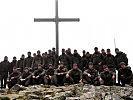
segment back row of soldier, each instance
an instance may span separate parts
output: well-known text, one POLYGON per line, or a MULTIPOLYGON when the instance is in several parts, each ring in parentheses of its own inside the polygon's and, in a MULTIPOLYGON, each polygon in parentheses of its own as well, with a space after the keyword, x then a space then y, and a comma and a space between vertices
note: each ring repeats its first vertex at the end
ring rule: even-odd
POLYGON ((41 54, 41 53, 38 49, 37 54, 33 53, 33 57, 31 56, 31 52, 28 52, 28 57, 25 58, 25 54, 21 56, 20 60, 17 61, 16 57, 13 57, 13 61, 10 63, 7 56, 4 57, 4 62, 3 60, 0 64, 1 88, 5 88, 7 83, 9 88, 16 84, 21 84, 25 86, 39 84, 50 84, 58 86, 60 85, 64 85, 64 83, 69 83, 73 84, 82 82, 86 84, 101 85, 99 84, 110 85, 114 85, 116 82, 116 70, 118 70, 118 84, 122 83, 122 87, 126 84, 128 84, 133 85, 133 75, 131 69, 127 67, 128 63, 128 59, 125 53, 121 52, 118 48, 115 49, 116 55, 117 56, 112 56, 110 49, 107 49, 107 54, 103 48, 101 51, 101 53, 99 52, 97 47, 94 48, 94 53, 92 54, 83 50, 83 54, 82 58, 75 49, 73 55, 70 48, 66 49, 68 50, 62 49, 62 54, 58 57, 56 54, 55 48, 52 48, 52 50, 49 50, 47 55, 47 52, 41 54), (3 83, 4 80, 4 85, 3 83))

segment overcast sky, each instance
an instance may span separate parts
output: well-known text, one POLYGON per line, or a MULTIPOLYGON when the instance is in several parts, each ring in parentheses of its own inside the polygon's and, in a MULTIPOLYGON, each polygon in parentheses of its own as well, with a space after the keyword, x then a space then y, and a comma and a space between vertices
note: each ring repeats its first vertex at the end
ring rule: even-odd
MULTIPOLYGON (((71 48, 72 50, 77 49, 80 55, 83 49, 92 53, 94 52, 94 48, 95 46, 99 47, 99 50, 104 49, 110 48, 113 55, 115 55, 114 48, 115 50, 114 41, 114 37, 116 41, 116 46, 122 51, 126 53, 129 59, 129 65, 133 67, 133 49, 132 45, 133 41, 132 37, 133 31, 133 0, 59 0, 59 17, 64 18, 80 18, 80 22, 61 22, 59 25, 59 34, 60 48, 59 52, 63 48, 68 49, 66 48, 71 48)), ((3 60, 3 58, 6 54, 11 62, 13 56, 17 56, 18 60, 22 54, 26 54, 29 50, 33 53, 40 49, 43 53, 44 52, 53 47, 55 47, 55 23, 51 22, 35 23, 33 18, 51 18, 55 17, 55 0, 0 0, 0 56, 0 60, 3 60)))

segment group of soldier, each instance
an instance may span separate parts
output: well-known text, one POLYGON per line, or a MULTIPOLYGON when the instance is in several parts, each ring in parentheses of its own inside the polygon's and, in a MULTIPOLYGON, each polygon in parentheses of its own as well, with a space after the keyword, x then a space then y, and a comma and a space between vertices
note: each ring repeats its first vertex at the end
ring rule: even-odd
POLYGON ((130 67, 128 67, 128 59, 125 53, 121 52, 117 47, 115 50, 116 54, 115 56, 111 54, 111 50, 109 49, 106 50, 102 49, 100 53, 97 46, 94 49, 94 53, 92 54, 83 50, 83 54, 82 56, 78 53, 76 49, 75 49, 73 53, 72 53, 70 48, 66 49, 68 50, 62 49, 62 54, 59 56, 57 56, 55 49, 56 48, 52 48, 52 50, 48 50, 48 54, 47 52, 41 54, 40 50, 37 51, 37 55, 36 53, 34 53, 32 58, 31 52, 27 52, 27 57, 23 54, 19 60, 15 57, 14 56, 12 62, 9 62, 7 56, 5 56, 3 61, 0 64, 0 74, 1 88, 6 88, 7 84, 9 89, 13 87, 15 84, 19 84, 25 86, 42 84, 46 85, 50 85, 61 86, 66 84, 74 84, 81 83, 95 85, 99 85, 103 84, 108 86, 115 85, 125 86, 125 84, 127 84, 133 86, 133 75, 132 71, 130 67), (118 77, 116 77, 116 69, 118 72, 118 77), (118 79, 118 82, 116 82, 116 79, 118 79))

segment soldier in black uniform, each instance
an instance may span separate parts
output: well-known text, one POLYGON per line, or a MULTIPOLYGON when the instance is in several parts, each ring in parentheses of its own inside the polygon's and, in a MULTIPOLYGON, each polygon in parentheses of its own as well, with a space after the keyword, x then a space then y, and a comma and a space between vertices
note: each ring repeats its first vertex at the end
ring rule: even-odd
POLYGON ((100 79, 99 77, 100 84, 106 85, 109 86, 113 86, 111 85, 116 84, 114 83, 115 81, 115 73, 114 73, 110 71, 109 70, 108 66, 106 65, 104 65, 103 68, 103 72, 100 73, 100 79))
POLYGON ((14 56, 9 69, 9 73, 10 75, 13 71, 13 67, 16 67, 18 62, 16 57, 14 56))
POLYGON ((55 70, 54 75, 54 81, 55 85, 60 86, 64 85, 64 82, 63 81, 65 77, 67 72, 68 72, 67 68, 65 67, 63 62, 60 62, 60 63, 59 67, 55 70))
POLYGON ((83 83, 87 84, 98 85, 99 85, 98 78, 98 74, 97 69, 96 71, 93 67, 93 63, 91 62, 89 62, 88 66, 88 70, 87 68, 83 73, 83 83))
POLYGON ((43 66, 39 64, 37 68, 32 74, 32 84, 35 85, 43 84, 44 80, 45 70, 41 67, 43 66))
POLYGON ((19 61, 18 59, 17 67, 21 70, 19 71, 22 72, 24 68, 25 55, 23 53, 21 57, 19 61))
POLYGON ((21 74, 17 69, 17 67, 13 67, 13 71, 9 76, 7 80, 8 88, 10 89, 16 84, 17 84, 19 78, 21 74))
POLYGON ((73 67, 71 70, 70 69, 66 75, 66 78, 65 83, 66 81, 72 84, 82 83, 82 71, 79 69, 77 64, 75 63, 74 62, 73 67))
POLYGON ((124 62, 127 67, 128 63, 128 59, 126 54, 118 50, 120 49, 116 48, 115 50, 116 54, 115 59, 115 65, 117 70, 119 70, 121 68, 120 63, 123 62, 124 62))
POLYGON ((53 79, 54 73, 54 69, 52 64, 49 64, 48 69, 46 71, 46 75, 44 77, 44 84, 49 85, 53 84, 51 85, 53 85, 54 83, 53 79))
POLYGON ((126 66, 125 62, 121 62, 120 65, 121 67, 118 71, 118 83, 119 85, 121 81, 123 87, 124 86, 126 85, 124 84, 130 84, 131 80, 132 80, 133 76, 131 69, 126 66))
POLYGON ((19 78, 18 83, 19 84, 25 86, 27 86, 31 84, 31 80, 32 74, 33 73, 29 72, 29 68, 27 67, 25 67, 23 73, 22 72, 19 78))
POLYGON ((32 66, 35 71, 40 63, 41 66, 43 63, 43 59, 41 55, 41 51, 39 50, 38 49, 37 54, 33 59, 32 66))
POLYGON ((33 57, 31 56, 31 52, 28 52, 27 55, 28 55, 25 59, 24 63, 24 67, 32 68, 30 67, 32 67, 33 57))
POLYGON ((0 64, 0 70, 1 84, 1 88, 6 88, 7 79, 10 66, 10 62, 8 61, 8 57, 6 55, 4 58, 4 62, 3 60, 0 64), (3 82, 4 80, 4 84, 3 82))
POLYGON ((103 58, 102 54, 98 51, 98 47, 95 47, 94 49, 94 53, 92 55, 91 60, 94 65, 94 67, 100 74, 103 70, 103 68, 102 64, 103 58))

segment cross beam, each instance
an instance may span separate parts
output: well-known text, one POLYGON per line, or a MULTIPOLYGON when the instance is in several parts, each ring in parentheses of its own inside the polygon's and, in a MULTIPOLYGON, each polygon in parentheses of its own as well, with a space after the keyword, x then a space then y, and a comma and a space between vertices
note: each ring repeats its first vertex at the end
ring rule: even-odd
POLYGON ((78 18, 59 18, 58 13, 58 0, 55 0, 55 18, 34 18, 34 22, 55 22, 56 28, 55 26, 56 30, 56 51, 58 57, 59 55, 59 22, 78 22, 81 20, 78 18))

